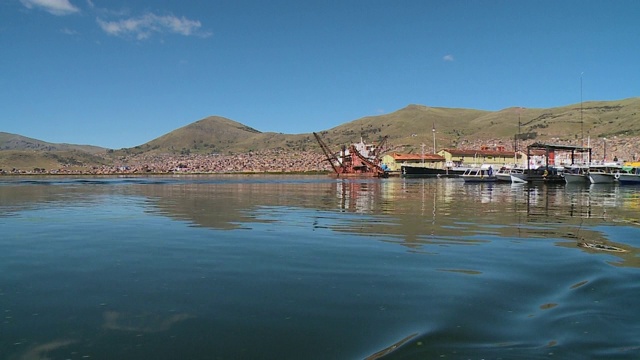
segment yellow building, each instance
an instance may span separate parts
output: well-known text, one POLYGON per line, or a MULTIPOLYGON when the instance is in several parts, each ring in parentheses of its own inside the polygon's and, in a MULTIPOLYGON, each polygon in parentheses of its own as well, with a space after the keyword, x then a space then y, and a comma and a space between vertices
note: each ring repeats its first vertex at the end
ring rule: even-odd
POLYGON ((445 159, 443 156, 436 154, 410 154, 396 153, 384 155, 381 159, 382 163, 388 167, 390 171, 395 172, 400 171, 402 165, 418 166, 432 168, 444 169, 445 163, 445 159))
POLYGON ((495 168, 499 168, 503 166, 508 166, 512 167, 515 165, 522 167, 526 167, 527 162, 525 153, 519 152, 507 151, 502 147, 493 148, 483 147, 479 150, 473 149, 442 149, 437 153, 444 158, 447 167, 471 166, 475 165, 479 166, 483 164, 491 165, 495 168))

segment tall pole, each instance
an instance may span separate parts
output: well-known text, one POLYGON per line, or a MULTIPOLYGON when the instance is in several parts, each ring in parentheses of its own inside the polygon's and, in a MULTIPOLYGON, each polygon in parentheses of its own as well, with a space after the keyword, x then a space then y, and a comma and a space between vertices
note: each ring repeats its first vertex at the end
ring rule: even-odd
MULTIPOLYGON (((518 132, 517 139, 520 140, 521 128, 521 114, 522 108, 520 108, 518 112, 518 132)), ((519 141, 516 141, 516 151, 520 150, 519 149, 519 141)))
POLYGON ((518 133, 516 136, 516 147, 514 155, 514 162, 517 163, 517 158, 519 150, 520 141, 521 133, 521 115, 522 109, 520 106, 518 113, 518 133))
POLYGON ((584 147, 584 134, 583 113, 583 76, 584 72, 581 72, 580 83, 580 96, 581 100, 580 105, 580 112, 581 132, 581 147, 584 147))
POLYGON ((436 154, 436 147, 435 130, 435 124, 434 122, 432 127, 433 141, 433 154, 436 154))

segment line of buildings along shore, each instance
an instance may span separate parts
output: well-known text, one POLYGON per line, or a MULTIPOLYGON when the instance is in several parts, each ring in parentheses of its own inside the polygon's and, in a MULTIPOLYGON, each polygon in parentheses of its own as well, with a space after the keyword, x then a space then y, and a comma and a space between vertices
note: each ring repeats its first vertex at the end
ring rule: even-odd
MULTIPOLYGON (((394 152, 383 156, 380 161, 390 170, 391 174, 425 176, 443 174, 443 171, 451 171, 455 169, 462 171, 467 168, 479 167, 483 165, 492 167, 497 170, 503 167, 514 168, 530 168, 534 169, 540 166, 550 165, 571 165, 577 159, 572 159, 569 153, 558 152, 548 159, 545 150, 536 150, 527 152, 517 151, 507 151, 504 146, 483 146, 479 149, 462 149, 446 148, 439 151, 435 154, 400 153, 394 152)), ((590 159, 586 158, 579 162, 588 163, 590 159)))

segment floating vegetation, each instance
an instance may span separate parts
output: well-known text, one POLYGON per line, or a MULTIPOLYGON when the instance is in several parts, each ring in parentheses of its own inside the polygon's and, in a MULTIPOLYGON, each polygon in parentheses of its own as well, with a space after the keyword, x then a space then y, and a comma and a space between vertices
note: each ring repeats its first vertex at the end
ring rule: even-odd
POLYGON ((583 280, 585 281, 582 281, 578 283, 571 286, 570 289, 575 289, 580 287, 588 283, 589 281, 587 280, 583 280))
POLYGON ((551 309, 559 305, 556 303, 545 303, 547 304, 540 305, 540 309, 545 310, 551 309))
POLYGON ((628 251, 619 247, 614 246, 610 245, 593 243, 583 242, 579 242, 578 245, 580 247, 586 248, 599 251, 616 252, 625 253, 623 252, 628 252, 628 251))
POLYGON ((476 270, 460 269, 437 269, 440 271, 452 272, 457 273, 461 273, 471 275, 479 275, 483 273, 481 272, 476 270))

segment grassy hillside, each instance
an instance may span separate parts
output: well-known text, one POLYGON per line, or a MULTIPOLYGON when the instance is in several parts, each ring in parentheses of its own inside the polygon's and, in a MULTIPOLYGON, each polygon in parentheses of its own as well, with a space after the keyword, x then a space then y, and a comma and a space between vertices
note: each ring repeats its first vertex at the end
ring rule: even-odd
POLYGON ((74 150, 94 154, 104 153, 106 149, 100 147, 88 145, 59 144, 51 143, 14 134, 4 132, 0 132, 0 151, 5 150, 25 150, 48 151, 70 151, 74 150))
POLYGON ((36 169, 43 169, 49 171, 63 168, 70 170, 82 169, 83 166, 94 166, 107 164, 110 162, 101 156, 78 150, 63 150, 55 151, 33 150, 5 150, 0 152, 0 171, 9 172, 15 169, 37 172, 36 169))
MULTIPOLYGON (((452 147, 472 147, 480 143, 493 143, 499 141, 510 145, 516 134, 520 133, 522 138, 540 141, 571 141, 578 144, 583 136, 590 139, 640 136, 640 97, 616 101, 592 101, 548 109, 538 109, 514 107, 496 111, 431 107, 420 105, 412 105, 388 114, 364 117, 327 130, 319 123, 316 130, 331 149, 337 150, 342 146, 363 139, 368 142, 377 142, 388 136, 388 147, 407 152, 419 152, 423 143, 431 150, 435 133, 437 148, 452 147)), ((107 151, 106 158, 99 156, 105 149, 89 146, 49 143, 12 134, 0 133, 0 168, 23 167, 55 168, 70 163, 105 163, 119 157, 140 154, 220 154, 241 153, 271 149, 283 149, 287 151, 321 151, 312 134, 286 134, 270 132, 261 132, 235 121, 217 116, 212 116, 182 127, 134 148, 107 151)))
POLYGON ((305 143, 311 143, 311 135, 289 135, 270 132, 264 133, 224 117, 212 116, 195 122, 164 135, 140 146, 110 152, 114 155, 152 153, 190 154, 195 153, 205 154, 218 153, 241 153, 266 149, 286 148, 299 150, 305 147, 305 143))
POLYGON ((405 149, 418 149, 423 142, 430 148, 433 141, 433 129, 435 125, 435 135, 438 148, 449 147, 464 147, 471 143, 492 142, 498 138, 510 142, 518 132, 524 137, 541 141, 570 141, 579 142, 583 134, 585 138, 589 136, 593 139, 605 137, 610 138, 617 136, 640 136, 640 97, 618 101, 596 102, 584 102, 580 111, 580 104, 548 109, 510 108, 494 112, 462 109, 443 109, 412 105, 390 114, 365 118, 348 123, 322 133, 327 142, 341 143, 358 140, 360 135, 371 141, 376 141, 385 135, 389 135, 389 142, 405 149))
MULTIPOLYGON (((388 146, 407 152, 418 151, 423 143, 430 149, 433 143, 434 127, 437 147, 464 147, 480 141, 492 142, 498 138, 510 143, 519 131, 525 137, 541 141, 580 141, 582 134, 595 138, 619 136, 640 136, 640 97, 625 100, 583 102, 581 115, 580 104, 547 109, 509 108, 498 111, 430 107, 419 105, 410 105, 392 113, 361 118, 330 129, 324 129, 319 125, 317 131, 328 145, 337 150, 341 145, 359 141, 361 137, 368 142, 377 142, 388 135, 388 146)), ((142 152, 173 153, 234 153, 279 148, 292 151, 320 150, 312 134, 289 135, 269 132, 263 133, 247 127, 239 123, 220 117, 210 117, 181 128, 130 151, 136 153, 142 152)))

